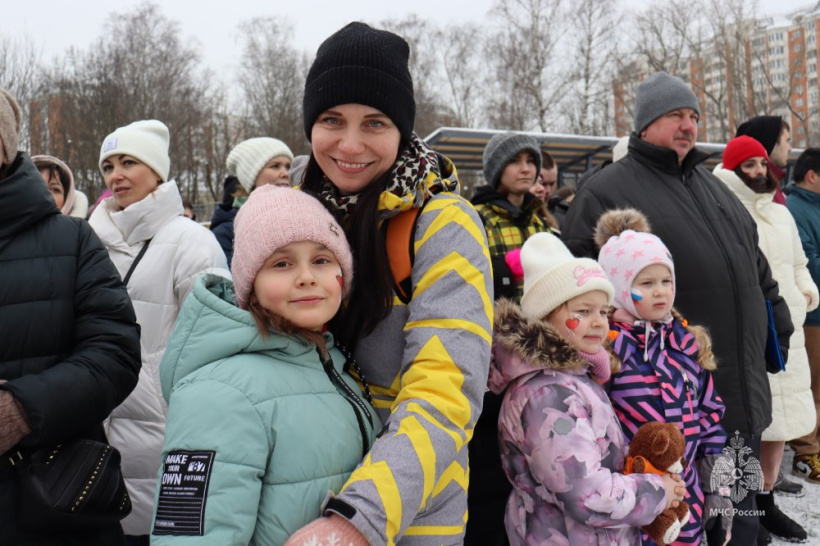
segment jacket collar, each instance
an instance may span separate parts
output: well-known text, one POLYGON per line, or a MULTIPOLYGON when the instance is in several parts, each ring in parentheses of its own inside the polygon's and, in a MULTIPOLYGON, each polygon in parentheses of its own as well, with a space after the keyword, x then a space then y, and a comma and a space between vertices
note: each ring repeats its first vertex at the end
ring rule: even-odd
POLYGON ((546 321, 531 321, 524 316, 519 306, 508 300, 501 299, 494 304, 493 351, 489 381, 489 388, 496 393, 502 393, 509 383, 523 375, 545 369, 565 372, 580 375, 587 373, 590 363, 574 348, 546 321))
MULTIPOLYGON (((178 316, 176 329, 186 335, 172 336, 165 353, 161 368, 163 393, 167 400, 174 385, 192 373, 211 363, 240 354, 264 354, 295 365, 321 366, 316 347, 297 335, 291 336, 273 332, 268 336, 261 336, 251 313, 236 306, 233 283, 219 274, 206 273, 198 277, 178 316), (221 332, 218 337, 209 334, 216 331, 221 332)), ((331 333, 324 333, 324 338, 328 351, 335 346, 331 333)), ((341 373, 345 363, 343 359, 333 358, 333 365, 341 373)))
POLYGON ((793 185, 791 191, 791 195, 794 195, 814 205, 820 205, 820 194, 811 191, 801 187, 798 185, 793 185))
POLYGON ((709 157, 706 153, 694 148, 688 153, 683 162, 679 163, 677 154, 674 150, 653 145, 640 139, 634 131, 630 136, 629 143, 629 155, 634 157, 638 161, 658 170, 677 176, 689 176, 695 168, 709 157))
POLYGON ((5 170, 5 178, 0 179, 0 226, 0 240, 12 237, 40 221, 47 216, 60 213, 51 197, 43 180, 27 153, 19 152, 15 159, 5 170))
MULTIPOLYGON (((158 186, 156 190, 140 201, 131 205, 123 210, 118 210, 114 197, 110 197, 103 201, 99 207, 100 214, 104 214, 117 229, 128 246, 133 246, 140 242, 153 238, 159 230, 176 217, 183 215, 184 211, 181 197, 175 181, 168 181, 158 186)), ((95 210, 94 216, 98 215, 95 210)))
POLYGON ((724 168, 722 163, 716 166, 713 172, 714 175, 723 182, 748 210, 754 209, 760 217, 765 218, 767 207, 772 206, 780 206, 773 202, 774 191, 760 194, 755 192, 745 184, 735 172, 724 168))
POLYGON ((499 213, 508 216, 514 221, 522 218, 529 217, 540 207, 541 202, 531 194, 526 194, 521 208, 516 207, 504 196, 498 193, 496 189, 489 186, 481 186, 476 191, 476 195, 471 201, 473 205, 485 204, 491 207, 499 213))

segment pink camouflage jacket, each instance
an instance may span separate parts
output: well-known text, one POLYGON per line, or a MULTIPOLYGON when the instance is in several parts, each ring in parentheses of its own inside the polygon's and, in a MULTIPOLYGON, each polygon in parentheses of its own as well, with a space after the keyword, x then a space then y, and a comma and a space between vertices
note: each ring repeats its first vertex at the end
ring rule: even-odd
POLYGON ((504 471, 514 488, 507 505, 505 524, 511 545, 628 545, 640 543, 638 527, 652 521, 668 505, 661 477, 647 474, 622 475, 627 446, 620 424, 604 390, 588 373, 589 364, 545 321, 529 322, 516 304, 500 300, 495 307, 493 355, 489 383, 492 392, 504 394, 499 420, 499 440, 504 471))

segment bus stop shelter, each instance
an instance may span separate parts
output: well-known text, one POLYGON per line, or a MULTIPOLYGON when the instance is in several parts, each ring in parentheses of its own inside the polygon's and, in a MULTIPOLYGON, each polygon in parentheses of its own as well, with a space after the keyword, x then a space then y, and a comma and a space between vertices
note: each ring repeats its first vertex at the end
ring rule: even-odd
MULTIPOLYGON (((584 136, 555 133, 524 132, 539 141, 541 148, 550 154, 558 166, 561 177, 572 172, 576 177, 612 158, 612 148, 620 138, 612 136, 584 136)), ((431 148, 451 159, 459 170, 482 170, 482 154, 487 143, 494 135, 506 132, 501 130, 475 129, 443 127, 436 130, 424 139, 431 148)), ((697 147, 710 156, 703 164, 710 171, 721 161, 724 144, 698 142, 697 147)), ((791 161, 795 160, 803 150, 792 150, 791 161)))

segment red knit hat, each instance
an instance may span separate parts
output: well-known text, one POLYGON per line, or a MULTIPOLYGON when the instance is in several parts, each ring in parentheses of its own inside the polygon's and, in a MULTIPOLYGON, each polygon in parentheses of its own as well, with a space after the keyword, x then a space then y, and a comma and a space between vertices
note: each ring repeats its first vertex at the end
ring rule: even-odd
POLYGON ((723 155, 723 168, 730 170, 734 170, 743 162, 750 158, 757 157, 764 157, 768 162, 769 158, 763 145, 755 139, 746 135, 742 135, 731 140, 726 146, 723 155))

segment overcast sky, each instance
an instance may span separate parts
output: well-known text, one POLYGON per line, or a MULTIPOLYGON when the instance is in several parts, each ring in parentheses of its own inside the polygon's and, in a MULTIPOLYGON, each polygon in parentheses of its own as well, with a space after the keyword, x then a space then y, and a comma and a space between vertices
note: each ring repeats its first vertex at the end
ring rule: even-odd
MULTIPOLYGON (((425 19, 435 20, 442 26, 449 24, 455 30, 465 21, 484 22, 495 0, 294 0, 286 2, 266 0, 162 0, 160 9, 168 18, 180 23, 183 39, 195 40, 199 45, 205 65, 222 74, 228 74, 237 62, 241 51, 240 42, 235 35, 237 25, 256 16, 280 16, 294 26, 295 46, 312 54, 326 37, 352 20, 375 22, 415 13, 425 19)), ((36 44, 41 47, 46 61, 61 54, 72 45, 85 48, 104 33, 107 16, 112 12, 123 13, 140 4, 141 0, 119 0, 112 2, 81 0, 38 0, 30 3, 24 0, 3 0, 1 35, 16 37, 34 35, 36 44)), ((766 14, 780 14, 814 3, 809 0, 759 0, 760 12, 766 14)), ((625 4, 634 7, 647 6, 651 0, 624 0, 625 4)))

